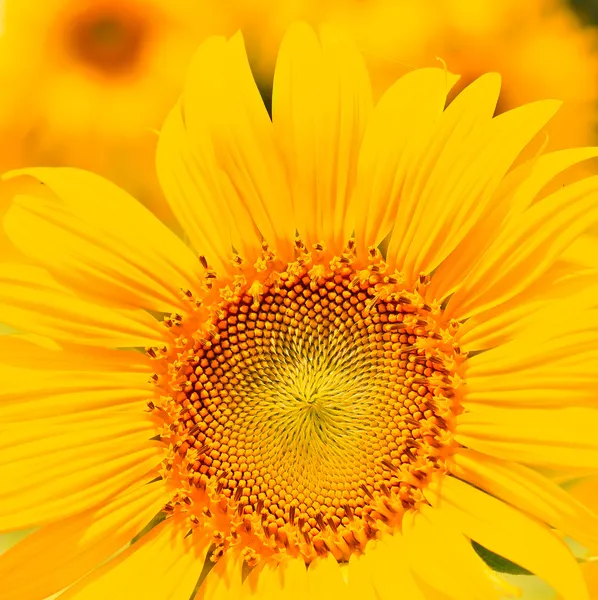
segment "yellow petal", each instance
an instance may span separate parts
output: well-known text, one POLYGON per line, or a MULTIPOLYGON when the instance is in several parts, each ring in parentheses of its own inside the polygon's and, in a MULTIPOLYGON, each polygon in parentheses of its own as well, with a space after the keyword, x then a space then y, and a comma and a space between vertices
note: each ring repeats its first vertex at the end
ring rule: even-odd
MULTIPOLYGON (((538 193, 560 173, 570 167, 596 155, 597 148, 577 148, 557 151, 538 156, 518 166, 508 173, 499 186, 485 214, 480 217, 476 225, 465 237, 452 254, 445 259, 434 274, 429 290, 432 297, 443 298, 455 291, 472 265, 476 264, 490 246, 508 214, 511 218, 521 218, 521 214, 536 200, 538 193)), ((564 258, 569 250, 565 250, 564 258)))
POLYGON ((347 213, 355 179, 359 148, 372 103, 369 79, 362 59, 353 44, 329 30, 322 30, 321 42, 307 24, 296 24, 290 28, 281 45, 275 70, 273 94, 273 121, 278 141, 284 153, 291 182, 294 211, 299 234, 308 243, 325 242, 335 254, 341 252, 352 232, 353 224, 348 222, 347 213))
POLYGON ((191 147, 185 127, 180 105, 176 105, 166 119, 161 131, 157 151, 157 171, 161 186, 174 214, 182 227, 192 246, 199 255, 205 256, 211 268, 222 274, 232 273, 229 259, 232 255, 233 236, 232 213, 226 202, 224 192, 219 192, 218 175, 213 167, 210 171, 202 165, 202 159, 196 156, 197 150, 191 147))
POLYGON ((569 297, 565 302, 549 304, 545 311, 539 311, 537 319, 529 319, 516 338, 470 358, 467 365, 467 402, 512 402, 518 394, 521 404, 543 403, 542 395, 546 394, 545 403, 554 405, 554 394, 559 391, 569 395, 572 403, 582 399, 590 401, 594 398, 598 375, 598 310, 583 310, 582 306, 569 297), (565 314, 571 305, 576 306, 576 312, 564 319, 554 319, 554 315, 565 314), (551 326, 545 327, 549 321, 551 326))
POLYGON ((562 256, 562 260, 567 262, 575 266, 594 270, 598 270, 598 238, 596 235, 586 234, 581 236, 565 250, 562 256))
POLYGON ((413 282, 420 272, 431 273, 462 242, 484 213, 507 171, 523 148, 556 111, 559 103, 547 102, 530 104, 502 114, 481 127, 461 144, 445 150, 445 154, 435 164, 426 184, 419 194, 418 206, 406 234, 395 240, 394 234, 389 245, 389 255, 413 282))
POLYGON ((590 593, 590 598, 595 598, 598 593, 598 561, 592 561, 582 565, 583 574, 590 593))
POLYGON ((52 279, 44 269, 20 265, 1 264, 0 269, 0 312, 3 322, 19 330, 70 342, 86 345, 95 345, 111 347, 132 347, 162 345, 168 339, 165 328, 145 311, 111 308, 88 302, 78 297, 52 279))
POLYGON ((455 439, 465 446, 499 458, 551 468, 567 467, 572 468, 598 467, 598 439, 595 433, 598 427, 598 410, 582 407, 563 407, 556 409, 499 408, 492 405, 473 404, 465 405, 468 412, 458 415, 455 435, 455 439))
POLYGON ((45 371, 11 367, 0 364, 0 376, 2 380, 1 408, 2 422, 6 424, 44 419, 52 419, 75 423, 80 420, 91 419, 88 413, 94 411, 95 415, 112 410, 142 417, 148 398, 152 397, 154 392, 144 373, 107 372, 100 370, 87 372, 69 371, 45 371))
POLYGON ((373 574, 368 560, 362 555, 354 553, 349 559, 348 572, 348 583, 349 589, 346 597, 351 600, 375 600, 377 597, 375 590, 373 579, 373 574))
POLYGON ((2 600, 34 600, 47 597, 63 589, 105 561, 127 543, 154 517, 168 499, 168 492, 162 482, 145 485, 140 483, 111 499, 103 506, 48 525, 30 535, 0 557, 0 577, 3 583, 2 600))
POLYGON ((328 556, 318 558, 312 562, 307 570, 308 592, 308 597, 318 600, 326 600, 336 597, 345 597, 347 590, 347 585, 342 576, 340 566, 334 557, 330 553, 328 556))
POLYGON ((385 93, 376 106, 366 128, 359 156, 356 186, 352 210, 354 214, 356 242, 361 251, 367 250, 368 246, 379 244, 390 232, 393 227, 397 238, 404 234, 417 207, 418 197, 409 193, 415 182, 419 166, 432 137, 435 123, 442 113, 448 92, 457 79, 445 70, 437 68, 415 70, 402 77, 385 93))
POLYGON ((490 570, 476 554, 468 540, 451 523, 444 520, 432 510, 423 510, 430 507, 422 506, 422 512, 406 512, 402 522, 402 533, 405 541, 406 555, 414 572, 431 586, 455 600, 498 599, 498 594, 493 588, 488 574, 490 570))
POLYGON ((426 497, 438 512, 440 517, 451 523, 469 537, 488 549, 534 573, 546 581, 562 594, 564 600, 589 600, 580 569, 574 557, 562 540, 546 526, 512 507, 464 482, 450 477, 445 477, 433 487, 428 488, 425 492, 426 497))
POLYGON ((30 368, 34 366, 39 369, 48 370, 68 370, 143 373, 148 375, 153 372, 152 362, 149 356, 136 350, 118 350, 107 348, 80 345, 63 342, 59 344, 54 340, 30 334, 0 336, 0 364, 21 368, 30 368))
POLYGON ((242 587, 243 558, 233 551, 224 554, 210 571, 198 590, 196 600, 227 600, 231 598, 240 598, 242 587))
POLYGON ((493 348, 524 335, 534 335, 538 332, 546 331, 546 322, 554 322, 554 317, 561 311, 568 313, 571 306, 576 306, 576 312, 598 307, 598 270, 573 268, 563 260, 559 260, 524 291, 504 303, 470 318, 459 328, 459 340, 464 349, 477 351, 493 348))
POLYGON ((364 555, 369 564, 372 571, 374 586, 380 600, 395 600, 397 596, 397 590, 401 591, 402 596, 411 600, 427 600, 412 571, 410 570, 406 547, 401 534, 391 535, 386 534, 379 542, 369 544, 364 555))
POLYGON ((84 449, 82 456, 68 463, 60 462, 66 458, 72 459, 72 452, 53 454, 51 458, 40 457, 33 459, 19 461, 18 465, 7 465, 0 468, 5 493, 0 509, 0 532, 32 527, 51 522, 89 509, 106 501, 142 477, 152 479, 163 456, 162 450, 131 436, 123 441, 119 449, 119 439, 84 449))
POLYGON ((510 203, 509 219, 515 219, 538 199, 538 197, 550 182, 567 169, 582 162, 598 156, 598 147, 583 147, 559 150, 547 153, 518 166, 517 171, 526 172, 525 177, 513 193, 510 203))
POLYGON ((23 197, 18 199, 5 217, 5 229, 12 241, 24 254, 42 262, 56 277, 74 287, 82 294, 87 294, 92 287, 94 297, 104 298, 121 305, 139 306, 161 311, 171 311, 185 306, 180 293, 181 288, 197 291, 197 277, 201 270, 200 263, 190 250, 146 208, 118 187, 98 176, 78 169, 60 168, 32 168, 18 171, 8 175, 30 175, 40 180, 56 194, 57 200, 23 197))
POLYGON ((205 533, 197 533, 186 537, 181 523, 173 522, 175 519, 167 519, 120 554, 79 581, 60 596, 60 600, 97 600, 101 598, 110 598, 116 600, 130 600, 134 598, 142 598, 146 600, 189 600, 195 585, 201 572, 210 541, 205 533))
POLYGON ((513 462, 501 460, 480 453, 470 449, 459 449, 455 456, 452 471, 458 478, 469 482, 519 509, 557 529, 580 542, 596 544, 598 540, 598 517, 590 510, 566 491, 554 482, 530 468, 513 462))
POLYGON ((566 248, 598 218, 598 177, 591 177, 565 187, 533 205, 518 218, 511 221, 503 229, 479 262, 471 268, 454 294, 450 299, 446 309, 446 314, 462 319, 468 318, 501 304, 523 292, 552 266, 566 248))
POLYGON ((258 599, 263 600, 293 600, 305 597, 307 593, 307 570, 303 558, 286 557, 280 563, 268 562, 262 566, 253 569, 243 582, 240 596, 242 600, 258 599))
POLYGON ((175 108, 161 135, 158 150, 158 172, 169 202, 198 252, 207 254, 208 261, 229 261, 232 244, 244 258, 254 261, 260 253, 262 235, 283 259, 290 260, 295 232, 286 175, 274 139, 274 130, 251 74, 241 34, 237 33, 228 43, 222 38, 212 38, 203 44, 192 62, 181 106, 175 108))
MULTIPOLYGON (((122 449, 128 447, 134 451, 144 446, 144 441, 154 435, 154 424, 149 412, 136 412, 112 410, 104 413, 87 413, 87 419, 81 417, 77 422, 62 415, 54 418, 40 418, 34 414, 25 422, 4 423, 0 445, 0 451, 6 466, 0 467, 5 472, 14 473, 20 463, 24 466, 31 460, 50 461, 69 461, 69 451, 74 461, 86 455, 93 454, 105 445, 107 452, 110 444, 118 445, 114 440, 122 441, 122 449)), ((7 481, 3 490, 8 493, 11 488, 11 483, 7 481)), ((33 464, 27 472, 32 473, 37 470, 33 464)))

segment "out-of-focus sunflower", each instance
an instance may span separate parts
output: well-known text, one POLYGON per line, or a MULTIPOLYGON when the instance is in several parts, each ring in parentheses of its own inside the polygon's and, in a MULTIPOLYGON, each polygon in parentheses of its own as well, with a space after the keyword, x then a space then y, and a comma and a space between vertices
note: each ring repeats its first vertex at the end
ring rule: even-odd
POLYGON ((189 62, 199 43, 209 34, 232 34, 238 27, 235 7, 224 9, 217 1, 172 0, 4 0, 3 34, 0 38, 0 131, 1 140, 0 170, 33 165, 68 165, 88 169, 108 177, 155 208, 166 206, 155 199, 159 193, 154 164, 157 130, 180 93, 189 62))
POLYGON ((209 39, 195 57, 184 94, 162 128, 157 155, 158 174, 166 196, 189 240, 190 248, 125 192, 95 175, 72 169, 28 169, 20 172, 44 183, 41 194, 17 196, 3 223, 12 241, 40 266, 0 265, 0 311, 5 322, 23 334, 0 337, 2 404, 0 531, 40 526, 38 531, 0 557, 1 600, 35 600, 73 584, 61 599, 131 598, 189 600, 198 581, 200 600, 240 598, 337 598, 435 600, 495 599, 512 589, 480 558, 494 553, 542 577, 568 600, 588 599, 579 566, 555 529, 588 545, 598 543, 598 517, 532 467, 596 469, 598 463, 596 388, 598 373, 598 312, 595 307, 596 270, 573 268, 559 257, 598 216, 598 176, 578 181, 547 195, 541 190, 562 170, 598 154, 596 148, 544 153, 512 169, 516 157, 559 108, 558 101, 539 101, 493 117, 501 86, 498 75, 480 76, 445 109, 446 97, 457 79, 443 68, 415 70, 397 81, 374 107, 367 72, 359 54, 346 40, 325 34, 321 43, 307 26, 297 25, 283 42, 275 74, 272 122, 252 79, 241 36, 209 39))
POLYGON ((557 0, 534 0, 530 2, 483 0, 434 0, 427 2, 416 0, 337 1, 325 3, 306 1, 277 9, 275 5, 265 21, 258 18, 267 3, 256 2, 251 37, 252 59, 259 77, 266 82, 270 81, 277 47, 288 20, 299 15, 313 23, 335 24, 351 32, 363 53, 371 73, 375 96, 380 94, 399 76, 415 68, 438 65, 437 56, 445 61, 449 69, 462 75, 461 81, 452 92, 450 98, 482 73, 495 71, 501 74, 503 82, 498 112, 542 98, 559 98, 565 102, 564 107, 547 128, 550 137, 549 148, 557 148, 594 143, 598 98, 598 31, 593 27, 584 26, 574 11, 564 2, 557 0))

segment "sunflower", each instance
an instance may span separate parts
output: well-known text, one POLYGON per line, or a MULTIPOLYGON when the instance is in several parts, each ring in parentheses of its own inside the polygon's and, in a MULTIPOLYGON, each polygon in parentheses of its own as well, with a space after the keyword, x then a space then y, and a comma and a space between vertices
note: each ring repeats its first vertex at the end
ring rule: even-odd
MULTIPOLYGON (((0 170, 44 164, 50 166, 69 165, 91 170, 111 179, 157 210, 167 208, 156 195, 159 186, 155 178, 154 160, 157 137, 154 131, 160 127, 183 85, 189 62, 200 42, 209 34, 231 34, 237 29, 235 8, 225 12, 214 2, 148 0, 3 0, 4 20, 0 48, 0 80, 3 92, 0 102, 0 130, 3 142, 0 154, 0 170)), ((168 212, 158 215, 164 219, 168 212)))
POLYGON ((535 100, 557 97, 565 101, 564 107, 547 128, 551 149, 594 143, 597 119, 598 83, 598 36, 596 28, 586 26, 566 2, 557 0, 533 0, 528 2, 484 0, 433 0, 429 2, 414 0, 378 0, 367 2, 341 0, 325 3, 304 0, 300 3, 281 3, 271 8, 271 3, 257 3, 252 27, 249 21, 251 40, 250 49, 258 78, 266 84, 270 81, 279 41, 288 22, 299 15, 315 24, 327 23, 350 31, 362 51, 371 75, 376 98, 398 77, 415 68, 436 66, 436 57, 441 57, 452 71, 460 73, 462 77, 449 96, 449 100, 478 76, 490 71, 499 72, 504 80, 496 111, 501 112, 535 100), (262 12, 270 12, 265 19, 262 12))
POLYGON ((517 592, 481 556, 510 561, 548 581, 566 600, 588 599, 580 568, 562 538, 564 534, 588 545, 598 543, 598 517, 534 468, 597 469, 598 459, 596 395, 596 270, 573 267, 560 256, 598 216, 598 176, 578 181, 545 196, 541 191, 560 171, 598 154, 592 147, 541 154, 513 168, 514 160, 560 107, 557 101, 539 101, 493 117, 501 83, 495 74, 480 76, 445 109, 446 97, 457 78, 444 68, 418 69, 396 81, 374 107, 366 67, 352 43, 326 30, 319 39, 307 25, 293 25, 281 46, 274 83, 273 114, 270 120, 251 75, 241 35, 207 40, 194 58, 184 93, 160 131, 156 168, 166 196, 189 241, 189 246, 126 193, 98 176, 73 168, 22 169, 11 176, 40 181, 39 192, 18 195, 3 222, 9 238, 38 265, 1 264, 0 309, 4 321, 20 333, 0 337, 2 404, 0 531, 40 527, 0 558, 1 600, 35 600, 67 588, 60 598, 222 599, 227 598, 327 598, 494 599, 517 592))

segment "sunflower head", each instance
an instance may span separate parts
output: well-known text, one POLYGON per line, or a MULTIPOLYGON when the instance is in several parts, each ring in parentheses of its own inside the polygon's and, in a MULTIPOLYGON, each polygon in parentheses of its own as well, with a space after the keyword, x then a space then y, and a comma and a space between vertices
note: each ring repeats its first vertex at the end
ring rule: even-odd
POLYGON ((74 15, 70 22, 65 23, 67 30, 64 34, 66 50, 72 58, 77 59, 94 71, 105 74, 109 77, 114 74, 130 72, 135 70, 137 62, 141 59, 142 49, 147 42, 144 38, 148 35, 149 25, 143 11, 139 8, 115 3, 109 4, 85 7, 79 14, 74 15))
POLYGON ((0 576, 16 591, 9 598, 42 598, 71 584, 63 598, 130 597, 130 581, 137 597, 187 599, 327 597, 394 598, 398 589, 413 599, 492 600, 516 592, 490 565, 508 561, 545 579, 566 600, 588 600, 581 572, 563 537, 569 536, 590 547, 598 542, 598 517, 537 469, 597 470, 595 395, 598 354, 597 270, 570 261, 583 231, 597 219, 598 177, 590 177, 549 192, 546 186, 563 170, 597 155, 593 148, 520 155, 559 108, 558 101, 538 102, 495 116, 501 78, 493 74, 478 78, 447 106, 446 97, 457 78, 444 67, 414 70, 397 81, 374 106, 365 64, 353 44, 330 28, 319 37, 305 24, 290 29, 279 52, 270 119, 252 77, 241 35, 208 39, 195 56, 184 92, 161 130, 157 156, 158 174, 167 199, 185 234, 184 242, 122 190, 99 177, 74 169, 31 168, 15 173, 42 181, 44 193, 23 189, 3 220, 8 237, 39 266, 5 265, 0 268, 0 309, 4 321, 20 333, 0 338, 4 391, 1 476, 9 501, 0 505, 0 529, 42 528, 0 559, 0 576), (35 552, 36 578, 23 575, 35 552), (68 559, 50 550, 59 539, 68 559))

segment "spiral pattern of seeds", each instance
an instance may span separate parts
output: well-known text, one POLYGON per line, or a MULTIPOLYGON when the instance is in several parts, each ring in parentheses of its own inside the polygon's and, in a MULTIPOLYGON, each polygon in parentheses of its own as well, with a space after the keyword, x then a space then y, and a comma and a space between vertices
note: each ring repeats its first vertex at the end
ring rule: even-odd
POLYGON ((204 328, 210 334, 192 336, 177 357, 186 357, 178 373, 172 396, 177 415, 171 424, 181 481, 192 490, 187 505, 204 506, 202 517, 222 511, 228 515, 230 531, 222 531, 221 539, 258 538, 268 547, 301 553, 307 560, 331 552, 339 559, 360 548, 381 529, 399 526, 402 514, 423 500, 422 489, 434 474, 442 471, 450 448, 453 395, 450 376, 456 354, 439 329, 434 311, 416 294, 379 275, 364 278, 351 268, 341 265, 316 274, 306 268, 283 271, 274 283, 264 285, 258 298, 245 286, 230 300, 215 305, 204 328))

